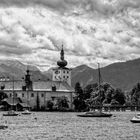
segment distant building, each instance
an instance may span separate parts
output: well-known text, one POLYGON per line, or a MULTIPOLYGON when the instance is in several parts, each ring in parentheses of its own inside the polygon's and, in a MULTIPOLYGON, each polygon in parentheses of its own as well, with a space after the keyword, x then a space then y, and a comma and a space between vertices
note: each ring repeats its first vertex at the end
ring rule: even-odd
MULTIPOLYGON (((20 98, 21 100, 21 101, 20 105, 24 104, 24 106, 29 106, 33 109, 35 109, 37 106, 37 102, 39 102, 39 107, 42 108, 46 109, 47 107, 47 101, 50 100, 55 101, 59 97, 65 96, 68 99, 69 103, 69 108, 73 109, 72 108, 72 102, 74 90, 71 86, 71 69, 67 68, 67 62, 64 58, 64 52, 63 47, 60 54, 60 56, 61 56, 59 61, 57 63, 58 67, 53 69, 53 76, 52 80, 44 81, 39 81, 41 80, 36 81, 32 81, 31 79, 30 72, 28 69, 26 72, 25 78, 22 80, 0 80, 1 91, 5 92, 8 96, 10 98, 20 98)), ((9 99, 7 102, 8 103, 9 99)))

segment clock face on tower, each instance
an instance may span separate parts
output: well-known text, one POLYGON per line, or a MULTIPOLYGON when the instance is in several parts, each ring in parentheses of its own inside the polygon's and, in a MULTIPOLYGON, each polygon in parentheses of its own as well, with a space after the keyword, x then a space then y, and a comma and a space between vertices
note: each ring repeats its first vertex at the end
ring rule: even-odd
POLYGON ((55 74, 58 74, 60 72, 57 70, 56 69, 55 74))

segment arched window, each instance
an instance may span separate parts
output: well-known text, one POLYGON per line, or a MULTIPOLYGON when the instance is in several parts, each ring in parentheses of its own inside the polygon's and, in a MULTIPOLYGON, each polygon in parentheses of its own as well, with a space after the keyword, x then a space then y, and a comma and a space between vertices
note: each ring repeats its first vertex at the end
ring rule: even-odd
POLYGON ((24 93, 22 93, 22 97, 24 97, 24 93))

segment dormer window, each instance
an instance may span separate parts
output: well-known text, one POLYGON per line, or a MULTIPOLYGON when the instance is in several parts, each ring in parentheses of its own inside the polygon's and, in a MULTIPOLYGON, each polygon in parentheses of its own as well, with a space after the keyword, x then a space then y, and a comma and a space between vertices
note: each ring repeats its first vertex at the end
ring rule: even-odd
POLYGON ((55 74, 58 74, 60 72, 57 70, 56 69, 55 74))
POLYGON ((56 85, 52 86, 52 91, 56 91, 56 86, 54 86, 56 85))

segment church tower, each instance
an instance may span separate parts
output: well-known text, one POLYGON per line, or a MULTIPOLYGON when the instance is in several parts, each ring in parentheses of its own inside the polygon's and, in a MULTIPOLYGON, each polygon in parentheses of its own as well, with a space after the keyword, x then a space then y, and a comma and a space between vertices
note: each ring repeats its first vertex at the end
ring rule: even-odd
POLYGON ((25 80, 26 90, 33 90, 33 87, 30 75, 30 71, 27 69, 25 77, 25 80))
POLYGON ((60 81, 65 82, 63 81, 67 82, 71 87, 71 69, 66 67, 68 63, 67 62, 64 57, 64 52, 63 45, 60 53, 60 60, 58 61, 57 62, 58 67, 53 69, 53 81, 60 81))

